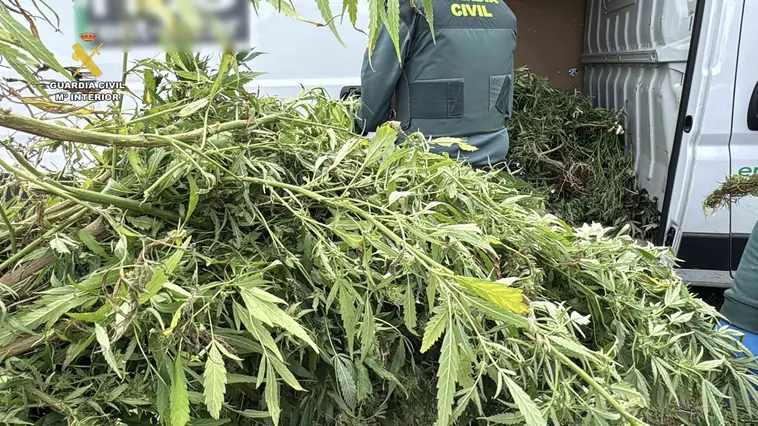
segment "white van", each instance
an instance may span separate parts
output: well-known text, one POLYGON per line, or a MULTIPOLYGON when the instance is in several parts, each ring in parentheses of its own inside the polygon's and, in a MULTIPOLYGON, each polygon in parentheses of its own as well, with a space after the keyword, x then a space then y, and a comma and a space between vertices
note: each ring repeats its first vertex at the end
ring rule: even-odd
MULTIPOLYGON (((758 200, 748 197, 732 208, 706 217, 700 204, 729 174, 758 174, 758 0, 511 0, 506 2, 519 18, 517 65, 527 65, 559 86, 577 86, 594 97, 598 106, 627 110, 626 143, 635 153, 635 165, 641 185, 658 201, 662 216, 661 232, 655 243, 672 246, 682 261, 680 274, 694 285, 728 287, 758 213, 758 200)), ((249 88, 270 95, 294 96, 304 87, 323 87, 335 98, 347 87, 360 85, 360 66, 366 45, 366 34, 353 29, 346 18, 335 18, 343 44, 327 29, 281 15, 268 4, 262 4, 256 14, 249 0, 204 0, 226 24, 238 40, 267 53, 250 62, 256 71, 267 72, 249 88)), ((64 66, 79 66, 72 58, 72 44, 79 42, 81 33, 97 34, 103 46, 94 59, 103 72, 102 80, 121 80, 122 52, 117 46, 121 35, 112 27, 125 0, 76 0, 76 8, 69 2, 56 2, 55 9, 60 19, 60 33, 42 22, 38 23, 41 38, 64 66)), ((154 36, 144 29, 134 33, 140 44, 130 50, 129 60, 156 56, 160 48, 154 36)), ((293 0, 294 7, 307 20, 324 22, 314 0, 293 0)), ((367 4, 360 0, 357 27, 366 30, 368 20, 367 4)), ((342 13, 342 0, 331 1, 333 14, 342 13)), ((139 79, 126 82, 131 90, 139 94, 139 79)), ((13 104, 13 110, 24 114, 25 108, 13 104)), ((33 11, 32 0, 20 0, 33 11)), ((60 164, 63 158, 50 158, 51 163, 60 164)), ((212 53, 213 46, 198 50, 212 53)))

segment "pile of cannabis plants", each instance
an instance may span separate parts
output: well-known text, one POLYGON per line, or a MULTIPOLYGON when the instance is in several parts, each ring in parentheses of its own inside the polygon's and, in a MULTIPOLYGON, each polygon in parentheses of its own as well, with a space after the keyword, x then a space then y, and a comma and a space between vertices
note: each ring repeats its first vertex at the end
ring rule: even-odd
POLYGON ((396 146, 397 129, 389 122, 370 141, 350 133, 354 106, 330 100, 317 90, 293 100, 257 97, 241 87, 254 76, 236 63, 244 56, 224 55, 220 72, 211 72, 198 57, 171 53, 165 62, 147 60, 134 69, 151 81, 163 75, 161 85, 150 88, 152 105, 134 116, 92 117, 84 130, 0 111, 0 125, 40 136, 32 147, 4 141, 4 149, 14 160, 0 163, 12 177, 3 189, 21 192, 3 202, 0 263, 3 302, 0 329, 0 410, 3 422, 19 424, 314 425, 545 424, 658 424, 694 404, 709 424, 726 424, 739 416, 753 416, 757 381, 750 371, 750 359, 734 359, 733 353, 746 350, 730 331, 717 327, 717 312, 692 295, 666 264, 674 259, 667 249, 637 246, 630 237, 612 235, 598 225, 574 229, 544 211, 542 199, 520 191, 510 174, 479 171, 429 152, 424 138, 411 136, 404 146, 396 146), (72 158, 66 183, 34 165, 38 155, 56 147, 72 158), (196 80, 175 78, 177 68, 197 74, 196 80))
MULTIPOLYGON (((0 126, 38 136, 30 143, 2 141, 4 178, 0 220, 0 423, 43 425, 438 425, 463 424, 659 425, 680 417, 685 424, 721 425, 754 418, 758 381, 751 371, 752 357, 734 358, 746 350, 734 333, 717 325, 718 313, 691 294, 668 265, 674 260, 668 249, 637 246, 631 237, 594 225, 575 229, 544 210, 544 199, 522 189, 508 173, 479 171, 429 152, 427 141, 414 134, 398 147, 396 122, 384 125, 370 141, 351 133, 355 105, 331 100, 317 90, 293 100, 259 97, 243 89, 257 74, 244 68, 248 55, 224 54, 219 69, 211 72, 205 60, 188 54, 168 54, 165 61, 145 60, 129 71, 145 79, 145 107, 131 114, 116 104, 106 113, 27 98, 29 107, 84 117, 83 121, 21 116, 0 108, 0 126), (60 173, 48 173, 37 160, 52 150, 61 150, 69 161, 60 173)), ((52 69, 61 68, 29 31, 4 19, 3 48, 20 57, 19 45, 44 57, 52 69)), ((26 61, 15 61, 18 72, 33 80, 26 61)), ((33 96, 28 85, 2 95, 33 96)))
POLYGON ((624 147, 620 137, 623 133, 623 113, 594 107, 590 97, 576 90, 564 90, 553 88, 548 80, 524 68, 516 70, 513 115, 508 122, 510 141, 509 158, 523 165, 528 180, 537 190, 546 195, 549 210, 573 226, 596 222, 619 229, 627 224, 633 237, 650 240, 658 228, 659 214, 655 201, 650 199, 646 191, 639 187, 631 154, 624 147))

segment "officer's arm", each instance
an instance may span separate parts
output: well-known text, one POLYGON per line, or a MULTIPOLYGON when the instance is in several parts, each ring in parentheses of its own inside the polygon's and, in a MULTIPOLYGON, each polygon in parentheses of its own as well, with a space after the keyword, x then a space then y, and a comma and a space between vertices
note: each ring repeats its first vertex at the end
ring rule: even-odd
MULTIPOLYGON (((369 51, 367 50, 364 56, 361 78, 361 92, 362 106, 359 113, 359 118, 356 122, 356 131, 363 134, 376 131, 376 128, 390 119, 391 103, 396 86, 402 72, 402 67, 397 55, 394 45, 386 28, 382 26, 369 64, 369 51)), ((401 19, 399 38, 401 49, 401 57, 405 58, 410 42, 411 29, 406 25, 405 20, 401 19)))

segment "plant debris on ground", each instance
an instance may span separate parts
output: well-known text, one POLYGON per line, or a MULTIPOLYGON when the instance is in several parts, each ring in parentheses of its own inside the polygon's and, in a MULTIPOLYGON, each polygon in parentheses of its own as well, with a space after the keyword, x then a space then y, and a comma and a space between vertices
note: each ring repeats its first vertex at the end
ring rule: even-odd
POLYGON ((516 69, 513 115, 508 122, 510 141, 509 158, 523 165, 528 182, 547 197, 549 210, 572 225, 596 222, 617 228, 629 224, 631 236, 649 241, 657 230, 660 216, 654 199, 650 199, 646 190, 639 187, 631 154, 626 150, 620 137, 623 132, 623 113, 594 107, 589 96, 576 90, 565 90, 553 88, 547 78, 538 76, 526 68, 516 69))

